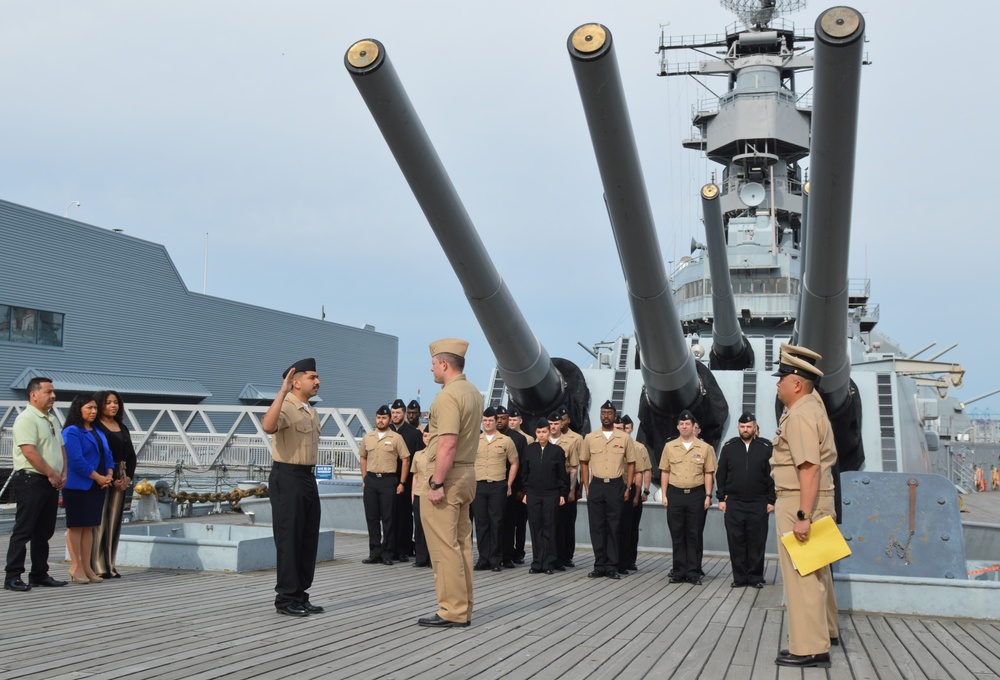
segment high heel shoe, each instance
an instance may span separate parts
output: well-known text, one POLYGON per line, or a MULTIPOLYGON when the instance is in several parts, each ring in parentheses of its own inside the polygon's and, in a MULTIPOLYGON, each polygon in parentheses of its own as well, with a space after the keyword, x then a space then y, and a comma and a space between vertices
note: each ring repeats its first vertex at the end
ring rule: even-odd
POLYGON ((79 578, 71 571, 69 571, 69 577, 71 582, 75 584, 89 584, 90 580, 87 578, 79 578))
POLYGON ((98 583, 103 582, 104 579, 101 577, 96 575, 93 577, 86 577, 88 578, 90 583, 98 583))

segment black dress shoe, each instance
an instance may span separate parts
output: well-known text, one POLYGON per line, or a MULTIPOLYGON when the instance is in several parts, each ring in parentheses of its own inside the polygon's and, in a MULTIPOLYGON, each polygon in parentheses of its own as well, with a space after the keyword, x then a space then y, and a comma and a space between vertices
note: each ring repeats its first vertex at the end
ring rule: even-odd
POLYGON ((474 571, 484 571, 490 569, 490 568, 489 564, 475 564, 473 568, 474 571))
POLYGON ((555 573, 553 569, 544 570, 547 575, 552 575, 555 573))
POLYGON ((786 656, 779 655, 775 660, 775 663, 780 666, 801 667, 814 667, 831 668, 831 660, 828 653, 808 655, 795 655, 790 653, 786 656))
POLYGON ((466 627, 470 625, 470 622, 458 623, 449 621, 442 618, 437 614, 431 616, 418 619, 418 625, 426 627, 444 628, 459 627, 466 627))
POLYGON ((573 568, 575 567, 575 563, 571 560, 567 560, 562 563, 562 567, 563 566, 567 568, 573 568))
POLYGON ((750 585, 752 587, 756 589, 763 589, 765 584, 761 582, 756 582, 750 585))
POLYGON ((638 569, 635 563, 631 563, 626 567, 628 571, 638 571, 638 569))
MULTIPOLYGON (((504 568, 511 569, 515 568, 515 563, 511 560, 507 560, 502 563, 502 567, 504 568)), ((523 561, 520 563, 523 564, 523 561)))
POLYGON ((531 567, 528 572, 530 574, 535 574, 542 573, 542 570, 538 568, 532 567, 531 567))
POLYGON ((692 579, 688 579, 688 582, 694 585, 700 586, 703 585, 703 581, 700 577, 696 577, 692 579))
POLYGON ((619 580, 622 578, 621 577, 617 571, 610 571, 606 572, 605 577, 611 579, 615 580, 619 580))
POLYGON ((300 605, 310 614, 315 614, 322 613, 326 610, 321 606, 315 605, 307 601, 300 605))
POLYGON ((628 569, 623 567, 619 567, 617 570, 618 574, 623 575, 628 575, 628 569))
POLYGON ((399 562, 404 563, 409 561, 409 558, 405 555, 401 555, 397 557, 396 561, 399 562))
POLYGON ((554 569, 555 571, 564 572, 566 571, 566 567, 559 565, 560 566, 555 566, 554 569))
POLYGON ((674 576, 670 576, 668 580, 669 583, 672 584, 684 583, 685 579, 674 576))
POLYGON ((297 603, 292 603, 280 606, 276 606, 276 609, 279 614, 298 617, 304 617, 309 615, 309 610, 301 604, 297 603))
POLYGON ((492 573, 493 572, 502 572, 502 567, 500 566, 495 566, 491 568, 492 573))
POLYGON ((382 562, 381 558, 369 557, 370 558, 363 559, 362 562, 364 564, 378 564, 382 562))
POLYGON ((393 565, 394 563, 392 559, 390 558, 385 558, 382 560, 382 564, 389 566, 393 565))
POLYGON ((524 558, 522 557, 518 557, 513 560, 514 563, 519 565, 523 565, 524 563, 524 558))
POLYGON ((61 587, 66 586, 68 582, 55 579, 48 574, 44 579, 38 580, 29 579, 30 586, 35 587, 41 586, 42 587, 61 587))
POLYGON ((429 562, 425 563, 419 562, 414 562, 412 566, 416 568, 422 568, 431 567, 431 565, 429 562))
POLYGON ((600 578, 604 576, 605 575, 601 572, 600 572, 595 569, 587 574, 588 579, 589 578, 600 578))
POLYGON ((4 583, 4 589, 14 591, 25 592, 31 590, 31 585, 24 583, 19 576, 18 578, 6 580, 4 583))
POLYGON ((729 586, 732 588, 740 588, 747 587, 747 583, 734 582, 729 586))

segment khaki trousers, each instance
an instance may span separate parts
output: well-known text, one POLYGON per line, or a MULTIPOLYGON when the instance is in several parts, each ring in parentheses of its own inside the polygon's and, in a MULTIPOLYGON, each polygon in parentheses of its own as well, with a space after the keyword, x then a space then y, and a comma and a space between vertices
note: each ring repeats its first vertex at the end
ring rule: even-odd
MULTIPOLYGON (((779 539, 778 544, 779 558, 786 604, 789 650, 794 655, 806 655, 826 653, 830 651, 830 637, 839 637, 838 611, 834 592, 831 568, 827 566, 802 577, 793 567, 792 560, 779 539)), ((797 494, 778 497, 775 509, 777 531, 779 537, 793 530, 799 505, 799 498, 797 494)), ((813 522, 827 515, 835 517, 833 495, 818 497, 813 522)))
POLYGON ((421 519, 434 573, 437 599, 439 604, 438 617, 456 623, 471 622, 473 600, 472 522, 469 510, 476 493, 475 467, 471 465, 452 467, 444 481, 445 499, 436 505, 425 498, 421 504, 421 519))

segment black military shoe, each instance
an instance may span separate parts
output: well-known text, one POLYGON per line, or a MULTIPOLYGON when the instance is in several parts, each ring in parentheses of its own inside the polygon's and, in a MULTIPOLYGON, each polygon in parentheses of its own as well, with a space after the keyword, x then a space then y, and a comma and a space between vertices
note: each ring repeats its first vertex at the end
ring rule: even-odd
POLYGON ((621 577, 617 571, 617 570, 613 571, 610 571, 606 572, 605 577, 611 579, 615 580, 619 580, 622 578, 621 577))
POLYGON ((362 560, 362 564, 378 564, 382 562, 381 558, 371 557, 362 560))
POLYGON ((502 572, 502 567, 500 566, 495 566, 491 568, 492 573, 493 572, 502 572))
POLYGON ((790 653, 786 656, 779 655, 775 660, 775 663, 780 666, 801 667, 814 667, 831 668, 831 663, 830 655, 826 653, 810 655, 795 655, 790 653))
POLYGON ((39 580, 29 579, 30 586, 35 587, 61 587, 66 586, 68 582, 55 579, 48 574, 44 579, 39 580))
MULTIPOLYGON (((511 569, 515 568, 515 563, 511 560, 507 560, 502 563, 502 567, 504 568, 511 569)), ((523 564, 523 560, 521 563, 523 564)))
POLYGON ((442 628, 461 627, 466 627, 470 625, 470 622, 458 623, 449 621, 442 618, 437 614, 431 616, 418 619, 418 625, 426 627, 442 628))
POLYGON ((14 591, 25 592, 31 590, 31 585, 24 583, 20 577, 5 580, 4 585, 4 589, 14 591))
POLYGON ((474 565, 473 570, 476 571, 483 571, 488 570, 490 569, 490 565, 485 563, 479 563, 474 565))
POLYGON ((394 561, 390 558, 385 558, 382 560, 382 564, 389 566, 393 565, 394 561))
POLYGON ((589 578, 600 578, 604 576, 604 573, 600 572, 595 569, 587 574, 588 579, 589 578))
POLYGON ((322 613, 326 610, 321 606, 315 605, 307 601, 300 605, 310 614, 315 614, 322 613))
POLYGON ((275 607, 279 614, 298 617, 304 617, 309 615, 309 611, 301 604, 297 603, 292 603, 275 607))
POLYGON ((564 567, 569 568, 573 568, 575 567, 575 563, 571 560, 566 560, 566 561, 562 563, 564 567))

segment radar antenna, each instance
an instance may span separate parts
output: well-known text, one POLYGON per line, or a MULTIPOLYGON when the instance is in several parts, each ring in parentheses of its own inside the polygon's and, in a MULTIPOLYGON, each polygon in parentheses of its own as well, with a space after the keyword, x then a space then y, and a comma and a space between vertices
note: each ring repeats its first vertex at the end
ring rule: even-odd
POLYGON ((805 7, 807 0, 721 0, 721 5, 734 13, 749 30, 766 28, 774 19, 780 16, 791 13, 805 7))

